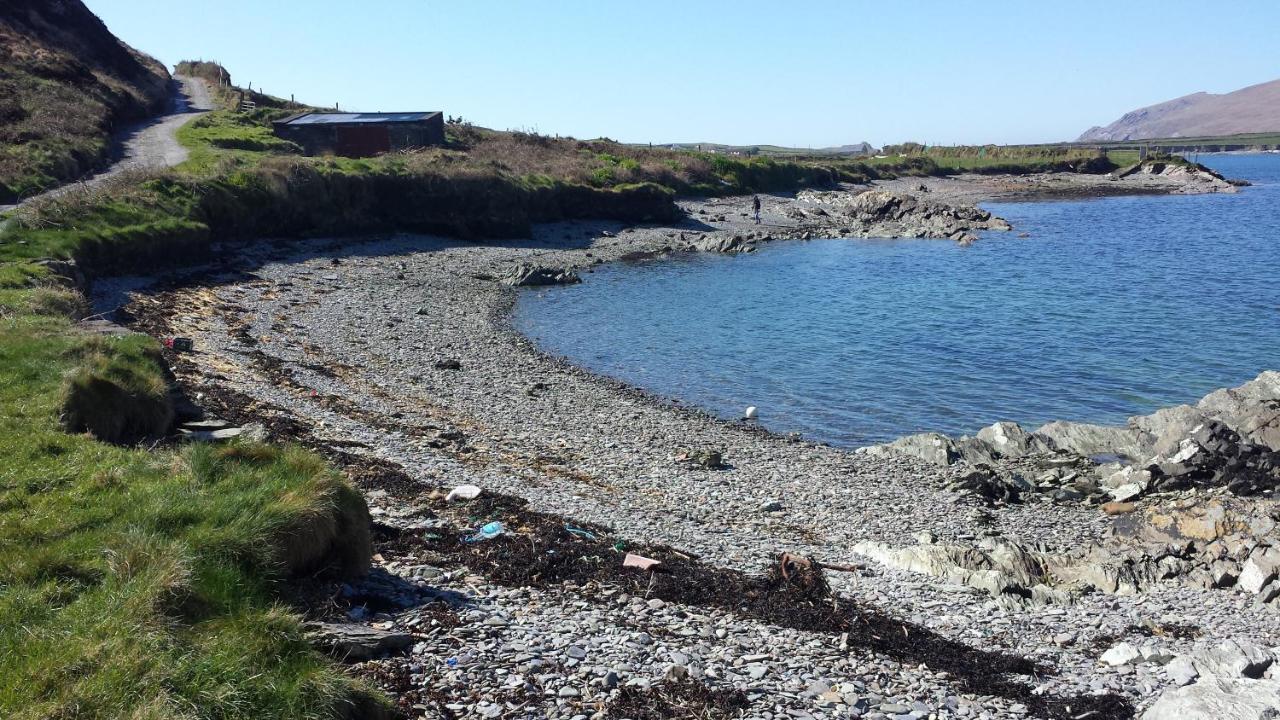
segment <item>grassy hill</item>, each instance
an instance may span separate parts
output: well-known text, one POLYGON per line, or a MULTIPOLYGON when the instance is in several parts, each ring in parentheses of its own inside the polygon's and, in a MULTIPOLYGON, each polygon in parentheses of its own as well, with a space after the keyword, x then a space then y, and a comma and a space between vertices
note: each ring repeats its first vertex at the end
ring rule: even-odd
POLYGON ((168 101, 169 75, 159 62, 123 44, 78 0, 7 0, 0 4, 0 202, 7 202, 80 177, 106 159, 111 131, 161 111, 168 101))

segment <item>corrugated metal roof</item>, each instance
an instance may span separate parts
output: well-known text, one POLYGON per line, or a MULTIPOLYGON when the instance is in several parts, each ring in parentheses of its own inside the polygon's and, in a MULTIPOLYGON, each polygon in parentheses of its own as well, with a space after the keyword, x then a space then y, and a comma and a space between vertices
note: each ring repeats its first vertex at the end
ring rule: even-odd
POLYGON ((340 124, 367 123, 369 124, 411 122, 422 121, 439 114, 439 110, 428 112, 372 113, 310 113, 280 121, 282 124, 295 125, 340 124))

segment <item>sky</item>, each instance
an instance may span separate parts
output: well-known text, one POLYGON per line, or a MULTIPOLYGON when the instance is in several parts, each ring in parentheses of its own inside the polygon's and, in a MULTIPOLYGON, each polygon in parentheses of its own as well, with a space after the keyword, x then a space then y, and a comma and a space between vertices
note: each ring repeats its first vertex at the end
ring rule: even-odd
POLYGON ((1207 2, 1187 0, 970 1, 559 0, 555 2, 464 0, 84 0, 119 38, 171 65, 183 59, 218 60, 237 83, 308 103, 368 111, 440 110, 487 127, 629 142, 707 142, 822 147, 867 141, 879 145, 910 140, 932 144, 1017 143, 1071 140, 1093 125, 1105 125, 1132 109, 1198 91, 1221 92, 1280 78, 1280 0, 1207 2))

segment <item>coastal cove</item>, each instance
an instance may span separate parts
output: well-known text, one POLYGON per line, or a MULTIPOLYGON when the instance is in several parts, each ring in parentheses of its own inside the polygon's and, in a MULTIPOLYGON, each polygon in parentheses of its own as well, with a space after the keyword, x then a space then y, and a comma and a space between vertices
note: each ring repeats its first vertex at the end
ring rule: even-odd
POLYGON ((1280 353, 1280 290, 1272 280, 1280 259, 1280 155, 1210 155, 1205 163, 1226 175, 1254 183, 1237 194, 1138 196, 1023 202, 984 202, 983 207, 1014 224, 1013 233, 980 232, 981 240, 968 248, 929 239, 861 239, 769 244, 748 255, 696 254, 599 266, 581 284, 525 291, 517 304, 513 324, 546 351, 597 373, 734 418, 748 405, 760 406, 763 426, 846 447, 881 442, 915 432, 970 433, 999 419, 1032 426, 1058 419, 1109 424, 1171 404, 1193 401, 1214 388, 1238 384, 1275 365, 1280 353))

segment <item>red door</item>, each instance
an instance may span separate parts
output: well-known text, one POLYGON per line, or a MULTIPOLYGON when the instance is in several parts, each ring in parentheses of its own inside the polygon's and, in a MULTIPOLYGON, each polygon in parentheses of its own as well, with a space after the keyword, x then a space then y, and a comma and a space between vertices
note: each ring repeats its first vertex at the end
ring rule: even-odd
POLYGON ((356 125, 352 126, 338 126, 337 131, 337 153, 342 156, 353 157, 365 157, 387 152, 391 150, 389 132, 388 127, 377 125, 356 125))

